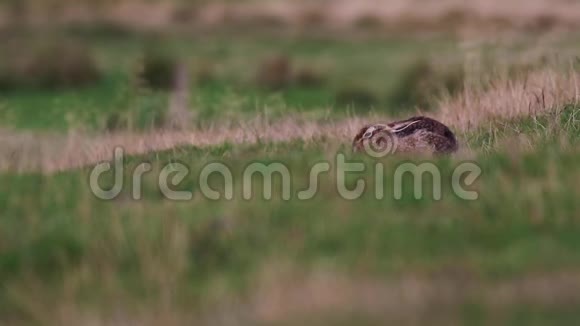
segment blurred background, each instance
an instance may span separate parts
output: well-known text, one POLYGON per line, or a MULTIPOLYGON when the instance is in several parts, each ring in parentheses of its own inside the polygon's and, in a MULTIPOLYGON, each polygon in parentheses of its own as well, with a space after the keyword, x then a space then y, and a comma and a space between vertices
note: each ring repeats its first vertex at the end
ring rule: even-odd
POLYGON ((2 35, 0 67, 0 88, 3 93, 1 117, 8 125, 46 129, 86 128, 90 130, 139 129, 177 124, 201 123, 214 118, 235 119, 261 112, 276 116, 290 111, 310 112, 315 117, 323 117, 329 113, 341 115, 374 112, 395 115, 403 110, 430 110, 437 95, 458 92, 463 85, 467 68, 473 70, 474 79, 480 79, 480 70, 508 70, 504 67, 491 67, 492 61, 514 61, 521 66, 536 64, 546 52, 574 51, 574 39, 562 38, 577 27, 579 4, 570 0, 525 2, 485 1, 391 1, 93 1, 2 1, 0 12, 2 35), (178 112, 166 112, 168 96, 178 88, 187 89, 187 115, 182 120, 178 112))
MULTIPOLYGON (((524 325, 575 324, 580 318, 580 250, 578 142, 579 136, 580 0, 234 0, 0 0, 0 325, 245 325, 520 324, 524 325), (443 200, 413 197, 412 179, 406 180, 403 200, 394 200, 391 188, 381 201, 368 192, 359 200, 348 201, 338 197, 334 175, 322 180, 319 194, 311 201, 281 198, 242 200, 239 188, 233 201, 213 201, 197 196, 185 203, 170 202, 161 196, 154 177, 168 162, 183 162, 193 171, 176 189, 198 190, 198 173, 207 162, 223 162, 238 174, 250 162, 282 162, 290 168, 295 187, 308 185, 310 166, 342 153, 369 166, 361 176, 374 188, 373 160, 350 153, 350 141, 364 124, 402 119, 421 114, 443 121, 455 132, 462 148, 455 157, 432 158, 448 180, 460 161, 475 161, 485 172, 473 188, 481 194, 476 202, 464 202, 452 194, 449 180, 443 200), (126 182, 140 162, 152 162, 154 169, 144 180, 143 201, 133 201, 128 188, 114 201, 104 202, 93 197, 87 182, 92 165, 111 159, 116 146, 126 149, 126 182)), ((421 162, 424 158, 398 156, 380 159, 389 168, 406 161, 421 162)), ((218 179, 211 185, 224 189, 218 179)))

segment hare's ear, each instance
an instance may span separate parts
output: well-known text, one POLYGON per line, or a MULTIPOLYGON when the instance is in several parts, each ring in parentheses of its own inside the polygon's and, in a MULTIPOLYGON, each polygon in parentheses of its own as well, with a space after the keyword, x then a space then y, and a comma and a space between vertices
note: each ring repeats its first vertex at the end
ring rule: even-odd
POLYGON ((416 120, 418 121, 406 122, 395 124, 392 128, 392 129, 395 133, 403 131, 408 128, 417 123, 421 121, 420 120, 416 120))
POLYGON ((365 132, 362 137, 364 139, 371 139, 378 132, 386 131, 389 132, 393 132, 393 129, 387 125, 383 124, 375 124, 377 125, 370 126, 365 132))

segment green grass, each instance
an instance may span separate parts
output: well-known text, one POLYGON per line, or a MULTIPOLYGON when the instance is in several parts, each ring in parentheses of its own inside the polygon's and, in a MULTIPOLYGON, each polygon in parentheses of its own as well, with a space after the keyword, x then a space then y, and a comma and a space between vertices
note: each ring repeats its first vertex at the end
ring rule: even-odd
MULTIPOLYGON (((281 116, 290 112, 314 112, 319 115, 333 114, 366 113, 370 111, 395 113, 402 108, 392 101, 398 88, 397 81, 415 62, 425 57, 425 46, 439 54, 454 50, 455 46, 450 39, 441 37, 426 41, 399 38, 377 38, 348 41, 341 41, 330 38, 298 39, 269 36, 248 37, 206 36, 177 36, 168 38, 124 36, 83 37, 74 33, 66 37, 53 34, 46 42, 59 42, 69 40, 85 45, 94 53, 104 76, 97 84, 79 89, 43 91, 31 90, 1 91, 0 96, 0 117, 2 125, 25 129, 50 130, 66 130, 71 128, 102 129, 106 124, 107 116, 127 112, 142 120, 148 120, 142 113, 151 102, 161 111, 166 105, 166 94, 154 94, 132 82, 139 67, 140 58, 146 49, 161 49, 188 63, 192 71, 191 107, 196 113, 198 121, 210 121, 216 119, 237 119, 265 112, 273 116, 281 116), (304 70, 317 74, 321 79, 320 83, 310 86, 291 84, 276 91, 260 86, 255 80, 262 64, 274 55, 288 56, 295 70, 304 70), (374 100, 359 102, 361 94, 374 100), (347 94, 339 102, 340 94, 347 94)), ((20 36, 19 45, 37 42, 38 36, 20 36)), ((144 121, 138 127, 147 128, 152 121, 144 121)))
POLYGON ((469 146, 482 151, 492 153, 503 145, 505 145, 506 139, 511 139, 524 138, 530 141, 527 143, 536 146, 554 146, 554 144, 546 140, 563 142, 564 141, 574 144, 580 136, 580 117, 577 105, 569 105, 546 114, 530 117, 526 117, 509 121, 496 121, 492 128, 482 129, 468 134, 467 136, 469 146))
MULTIPOLYGON (((259 198, 244 201, 239 183, 242 170, 252 162, 283 162, 292 173, 293 192, 308 186, 310 168, 315 163, 345 151, 347 158, 364 162, 369 171, 357 175, 367 181, 368 189, 374 189, 373 160, 351 154, 347 148, 332 143, 314 144, 295 143, 246 146, 224 146, 206 149, 188 148, 130 158, 125 162, 126 178, 140 162, 152 162, 156 171, 145 176, 143 200, 134 202, 128 185, 116 201, 97 200, 90 192, 88 184, 89 168, 50 176, 1 174, 0 182, 5 185, 0 192, 0 278, 12 288, 0 290, 2 316, 28 318, 30 313, 15 294, 25 293, 28 278, 34 280, 33 289, 50 293, 52 303, 64 296, 67 280, 78 278, 84 269, 83 280, 67 290, 81 307, 107 307, 106 298, 124 292, 130 302, 155 302, 159 292, 170 291, 178 306, 199 310, 217 281, 226 295, 252 293, 252 284, 266 266, 283 260, 304 271, 328 265, 353 279, 369 277, 387 280, 408 275, 444 274, 450 270, 480 282, 496 283, 541 274, 578 271, 580 267, 580 229, 578 191, 580 153, 559 147, 560 136, 544 137, 535 150, 516 157, 508 151, 483 152, 474 159, 484 172, 472 188, 478 190, 480 198, 475 201, 463 201, 453 194, 449 180, 457 161, 443 157, 435 161, 443 176, 443 201, 430 198, 414 199, 411 178, 404 179, 402 200, 394 200, 392 189, 394 168, 406 158, 385 158, 385 199, 377 200, 369 190, 359 200, 349 201, 338 197, 335 176, 327 175, 320 177, 320 192, 310 201, 282 200, 278 189, 270 202, 259 198), (199 173, 206 162, 222 162, 232 169, 236 186, 233 201, 212 201, 202 197, 198 185, 199 173), (186 202, 172 202, 162 198, 155 176, 167 162, 181 162, 191 168, 191 174, 175 188, 195 191, 194 199, 186 202), (155 277, 154 266, 165 266, 167 275, 155 277), (104 282, 114 284, 113 288, 99 286, 104 282), (168 285, 163 282, 165 276, 174 281, 168 285)), ((574 301, 559 307, 512 305, 503 308, 509 322, 515 324, 539 323, 555 313, 575 306, 574 301)), ((538 121, 562 121, 557 126, 577 144, 578 122, 568 123, 579 110, 570 108, 554 118, 541 117, 538 121)), ((480 314, 466 315, 466 322, 481 318, 490 321, 489 307, 473 298, 464 305, 475 304, 480 314)), ((517 122, 509 124, 531 135, 541 130, 539 123, 517 122)), ((578 319, 575 313, 560 315, 563 321, 578 319)), ((221 181, 211 179, 212 187, 223 188, 221 181)), ((349 187, 354 187, 355 177, 347 178, 349 187)), ((423 181, 428 187, 432 181, 428 178, 423 181)))
MULTIPOLYGON (((458 157, 429 159, 441 169, 443 200, 432 199, 430 177, 423 180, 426 197, 414 199, 412 179, 404 178, 402 199, 392 197, 395 167, 404 162, 423 163, 420 157, 390 157, 380 160, 385 167, 383 200, 374 198, 376 160, 351 153, 349 146, 328 138, 315 142, 268 143, 249 145, 225 144, 208 148, 182 147, 125 159, 125 188, 114 201, 97 200, 88 185, 90 167, 53 175, 0 173, 0 294, 0 324, 42 324, 76 315, 115 315, 130 321, 141 311, 170 316, 215 314, 236 320, 238 310, 248 311, 241 324, 317 325, 360 322, 370 325, 385 323, 389 316, 376 316, 363 309, 299 311, 289 318, 270 323, 252 315, 250 303, 268 276, 291 289, 307 289, 299 277, 323 270, 342 276, 351 283, 391 284, 414 277, 436 287, 441 283, 452 285, 452 304, 428 302, 422 318, 434 323, 541 325, 550 322, 570 324, 578 321, 577 305, 580 298, 573 286, 564 287, 560 276, 580 273, 579 162, 580 108, 572 105, 542 116, 495 122, 459 137, 469 149, 458 157), (311 166, 324 160, 334 165, 334 158, 340 154, 365 164, 367 171, 347 177, 348 188, 353 188, 358 177, 366 181, 367 191, 356 201, 339 197, 335 170, 321 176, 317 195, 311 200, 299 201, 295 194, 309 184, 311 166), (292 200, 281 200, 280 180, 275 179, 274 199, 242 199, 241 177, 243 169, 254 162, 283 163, 291 172, 292 200), (221 162, 232 170, 235 182, 234 199, 214 201, 202 197, 199 186, 199 173, 208 162, 221 162), (156 175, 169 162, 186 164, 191 172, 174 190, 192 190, 194 199, 183 202, 168 201, 160 192, 156 175), (479 200, 464 201, 452 192, 451 175, 464 156, 481 166, 482 175, 470 189, 479 191, 479 200), (131 200, 130 177, 137 166, 145 161, 153 164, 153 171, 144 176, 142 201, 131 200), (525 282, 543 277, 557 288, 544 297, 544 289, 525 282), (513 295, 515 299, 502 305, 485 297, 485 292, 513 295), (462 281, 475 287, 463 290, 462 281)), ((293 39, 268 36, 181 36, 161 41, 154 37, 91 35, 86 43, 94 52, 105 77, 97 84, 84 88, 52 91, 23 89, 0 92, 0 118, 2 126, 34 131, 103 130, 111 118, 127 114, 139 129, 149 129, 159 112, 165 109, 168 93, 139 86, 135 74, 144 48, 159 47, 188 62, 192 69, 191 101, 199 124, 250 118, 258 113, 275 118, 297 113, 337 117, 375 112, 397 115, 412 112, 413 107, 400 107, 392 100, 408 94, 397 94, 410 69, 429 52, 445 58, 457 48, 449 38, 410 39, 378 38, 341 41, 330 38, 293 39), (300 67, 319 72, 324 81, 316 86, 290 85, 276 91, 258 86, 254 77, 264 60, 280 53, 288 56, 300 67), (341 93, 361 100, 355 106, 336 102, 341 93)), ((393 318, 413 319, 417 312, 400 309, 393 318)), ((217 191, 225 188, 218 177, 209 181, 217 191)), ((104 176, 103 186, 112 184, 111 174, 104 176)), ((401 299, 388 292, 391 304, 401 299)))

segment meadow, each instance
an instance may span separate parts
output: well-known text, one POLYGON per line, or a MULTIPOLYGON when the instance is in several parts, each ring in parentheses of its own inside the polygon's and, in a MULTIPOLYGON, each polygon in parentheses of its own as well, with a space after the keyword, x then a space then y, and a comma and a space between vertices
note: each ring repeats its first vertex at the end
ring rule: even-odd
MULTIPOLYGON (((573 324, 579 321, 580 281, 579 159, 580 117, 577 34, 508 35, 503 40, 496 35, 462 36, 451 34, 396 36, 367 31, 347 35, 228 31, 167 34, 75 29, 3 34, 0 77, 0 323, 8 325, 260 325, 506 324, 515 325, 573 324), (452 157, 392 155, 377 160, 351 151, 352 136, 367 122, 386 121, 423 113, 447 123, 456 133, 462 148, 452 157), (238 177, 250 163, 282 163, 291 171, 292 199, 283 200, 277 179, 272 200, 242 198, 241 184, 235 183, 233 200, 209 200, 199 192, 199 172, 210 162, 222 162, 238 177), (154 170, 144 175, 142 200, 133 200, 128 186, 112 201, 99 200, 91 191, 88 179, 94 164, 111 159, 116 146, 124 147, 128 155, 123 162, 126 186, 139 163, 150 162, 154 170), (353 189, 358 179, 366 180, 367 189, 358 200, 342 199, 337 192, 338 177, 332 172, 320 178, 318 194, 310 200, 299 200, 295 193, 309 185, 311 165, 323 161, 333 162, 338 154, 367 166, 366 172, 348 175, 347 186, 353 189), (434 180, 424 179, 426 195, 415 199, 413 179, 404 178, 402 199, 393 198, 393 169, 404 163, 434 162, 443 177, 443 199, 435 200, 430 190, 434 180), (156 175, 169 163, 182 163, 192 172, 172 190, 193 190, 193 199, 181 202, 167 200, 161 193, 156 175), (468 189, 478 192, 478 200, 463 200, 452 192, 451 175, 460 162, 475 162, 483 173, 468 189), (372 190, 379 179, 384 183, 385 198, 376 199, 372 190), (377 162, 386 166, 385 174, 378 179, 372 171, 377 162)), ((213 188, 225 189, 219 178, 209 180, 213 188)), ((101 186, 110 186, 114 177, 108 173, 101 186)))

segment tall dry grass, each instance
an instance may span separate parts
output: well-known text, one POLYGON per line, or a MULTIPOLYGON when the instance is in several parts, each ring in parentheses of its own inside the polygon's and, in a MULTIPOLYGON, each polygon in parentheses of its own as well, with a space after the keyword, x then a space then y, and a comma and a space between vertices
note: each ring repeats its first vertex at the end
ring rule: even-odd
POLYGON ((566 105, 580 102, 580 73, 573 70, 567 72, 563 72, 552 69, 543 69, 536 71, 531 71, 516 79, 512 79, 506 76, 490 80, 491 82, 473 87, 466 87, 463 92, 453 97, 447 97, 440 102, 438 115, 439 119, 452 126, 455 130, 463 132, 469 131, 479 127, 485 123, 500 119, 506 120, 526 116, 535 116, 543 114, 550 110, 561 108, 566 105))

